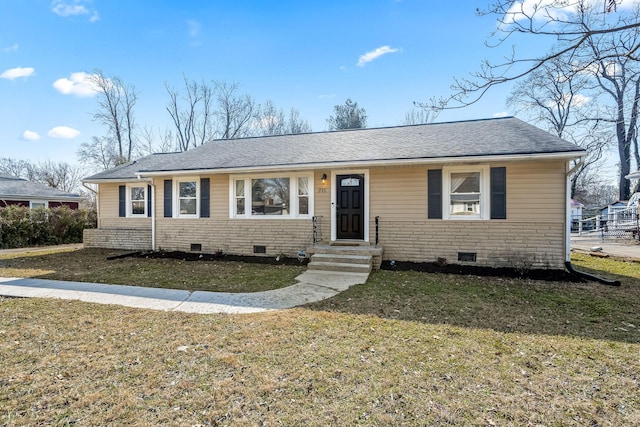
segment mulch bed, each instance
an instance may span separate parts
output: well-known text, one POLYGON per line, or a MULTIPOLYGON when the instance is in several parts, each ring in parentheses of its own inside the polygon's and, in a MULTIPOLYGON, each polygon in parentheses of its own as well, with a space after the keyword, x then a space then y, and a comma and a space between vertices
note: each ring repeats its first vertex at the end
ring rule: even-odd
POLYGON ((284 256, 244 256, 219 253, 210 254, 206 253, 200 253, 176 251, 143 251, 119 255, 108 259, 113 259, 129 257, 153 259, 173 259, 185 261, 231 261, 271 265, 305 265, 309 262, 308 258, 301 261, 296 258, 291 258, 284 256))
POLYGON ((503 267, 498 268, 490 267, 453 264, 431 263, 426 262, 422 263, 393 261, 383 261, 381 267, 382 270, 415 271, 433 273, 485 276, 489 276, 515 278, 525 278, 534 280, 553 281, 559 281, 579 283, 584 283, 586 280, 576 275, 564 270, 552 269, 519 269, 503 267))

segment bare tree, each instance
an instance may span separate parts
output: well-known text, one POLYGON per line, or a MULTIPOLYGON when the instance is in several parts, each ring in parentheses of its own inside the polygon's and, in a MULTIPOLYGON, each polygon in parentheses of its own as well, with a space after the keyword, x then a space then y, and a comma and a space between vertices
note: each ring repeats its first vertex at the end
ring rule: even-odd
POLYGON ((137 146, 137 156, 142 157, 156 153, 165 153, 175 151, 175 139, 171 130, 165 128, 164 132, 159 129, 155 131, 151 128, 147 126, 144 126, 139 135, 139 140, 137 146))
POLYGON ((191 81, 184 75, 184 93, 180 93, 165 83, 165 87, 169 95, 170 100, 166 108, 171 118, 175 128, 175 135, 177 139, 177 146, 180 151, 184 151, 198 146, 213 139, 213 131, 212 124, 213 114, 212 110, 213 88, 203 81, 199 82, 191 81))
POLYGON ((607 144, 610 130, 604 126, 596 104, 590 94, 592 85, 591 78, 583 73, 575 73, 572 64, 562 58, 557 58, 546 63, 540 68, 516 84, 506 103, 535 123, 561 138, 571 141, 584 148, 588 153, 585 158, 572 161, 575 171, 571 178, 571 196, 575 196, 582 175, 601 161, 607 144))
POLYGON ((37 181, 44 183, 50 187, 58 189, 62 191, 69 192, 78 191, 81 185, 81 181, 85 172, 81 167, 64 162, 55 162, 50 160, 36 165, 39 177, 37 181))
MULTIPOLYGON (((604 118, 614 126, 620 166, 619 177, 619 196, 621 200, 626 200, 630 195, 630 182, 624 177, 631 172, 631 158, 632 148, 636 151, 636 161, 640 155, 637 151, 637 142, 638 120, 640 112, 640 61, 625 54, 640 43, 640 28, 635 27, 624 32, 613 33, 590 39, 585 49, 587 53, 597 58, 587 70, 596 82, 596 88, 600 90, 603 97, 611 102, 606 109, 604 118)), ((636 8, 635 20, 640 20, 640 9, 636 8)), ((640 163, 635 165, 640 168, 640 163)))
POLYGON ((77 154, 80 162, 86 164, 91 164, 101 170, 105 170, 110 169, 122 163, 122 157, 119 156, 114 147, 112 139, 106 136, 100 137, 93 136, 90 142, 85 142, 80 145, 77 154))
POLYGON ((248 136, 252 135, 252 122, 256 113, 256 107, 254 99, 249 95, 242 95, 238 94, 238 83, 214 82, 215 91, 217 100, 215 115, 217 119, 217 135, 222 139, 230 139, 248 136))
POLYGON ((358 107, 358 103, 353 101, 349 98, 347 98, 344 105, 338 105, 334 106, 334 114, 327 119, 327 123, 330 131, 359 128, 366 128, 367 124, 367 117, 365 109, 358 107))
POLYGON ((404 114, 406 115, 401 125, 413 125, 433 123, 439 112, 425 108, 421 108, 417 109, 415 108, 404 114))
POLYGON ((276 107, 272 101, 268 99, 265 103, 258 106, 254 123, 255 130, 256 134, 261 136, 280 135, 288 133, 287 124, 283 110, 276 107))
POLYGON ((263 104, 259 106, 256 116, 255 121, 256 134, 261 136, 272 135, 294 134, 311 132, 311 127, 308 121, 301 118, 298 110, 294 108, 291 109, 287 119, 283 110, 275 106, 272 101, 268 100, 263 104))
MULTIPOLYGON (((90 81, 97 93, 98 111, 94 113, 93 118, 103 124, 107 129, 106 140, 98 138, 102 144, 106 143, 116 148, 102 151, 108 152, 116 158, 106 163, 122 164, 131 161, 135 145, 135 123, 133 111, 138 96, 134 87, 127 85, 117 76, 109 76, 97 69, 90 77, 90 81)), ((88 149, 97 141, 94 137, 91 143, 83 144, 88 149)))
MULTIPOLYGON (((484 10, 476 9, 479 16, 494 16, 497 21, 496 29, 489 37, 486 44, 490 49, 505 45, 520 36, 529 36, 539 38, 541 43, 547 42, 550 47, 555 44, 552 50, 545 55, 533 57, 524 56, 513 47, 505 58, 500 62, 483 61, 479 71, 472 73, 469 78, 455 78, 450 96, 442 98, 434 98, 418 105, 438 110, 465 107, 478 101, 490 89, 495 86, 520 79, 539 69, 543 64, 556 58, 570 56, 577 53, 594 39, 603 35, 621 33, 640 27, 640 21, 634 18, 636 13, 629 8, 617 7, 621 0, 605 0, 602 7, 589 0, 495 0, 484 10)), ((592 57, 591 61, 612 59, 616 54, 637 60, 640 46, 637 42, 615 53, 602 51, 598 56, 592 57)), ((590 61, 583 62, 583 66, 588 66, 590 61)))
POLYGON ((25 160, 6 158, 0 158, 0 173, 44 184, 50 187, 55 188, 67 192, 77 192, 81 185, 81 180, 84 175, 85 171, 78 166, 63 162, 55 162, 50 160, 43 162, 35 163, 25 160))
POLYGON ((37 171, 35 170, 34 165, 27 161, 23 160, 8 158, 0 158, 0 174, 8 175, 13 177, 26 179, 31 181, 35 181, 37 175, 37 171))
POLYGON ((292 108, 289 113, 288 126, 288 133, 292 134, 307 133, 312 132, 312 128, 308 121, 301 118, 298 109, 292 108))

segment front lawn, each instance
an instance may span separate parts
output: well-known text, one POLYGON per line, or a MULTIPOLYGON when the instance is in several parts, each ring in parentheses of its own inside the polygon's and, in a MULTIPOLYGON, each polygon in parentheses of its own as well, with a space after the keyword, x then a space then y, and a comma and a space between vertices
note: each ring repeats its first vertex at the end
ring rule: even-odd
POLYGON ((326 301, 291 310, 247 315, 201 315, 145 310, 68 301, 37 299, 0 299, 0 425, 303 425, 307 426, 344 425, 544 425, 640 425, 640 270, 637 264, 578 257, 574 263, 623 280, 619 289, 592 283, 576 284, 408 272, 375 272, 367 282, 326 301))
POLYGON ((305 266, 287 265, 267 265, 228 261, 186 261, 168 258, 142 258, 130 257, 108 260, 106 258, 124 254, 128 252, 104 249, 84 249, 68 252, 56 252, 53 248, 51 253, 13 254, 0 257, 0 277, 30 277, 47 279, 115 284, 180 289, 193 291, 240 292, 254 292, 274 289, 295 284, 295 277, 305 271, 305 266))

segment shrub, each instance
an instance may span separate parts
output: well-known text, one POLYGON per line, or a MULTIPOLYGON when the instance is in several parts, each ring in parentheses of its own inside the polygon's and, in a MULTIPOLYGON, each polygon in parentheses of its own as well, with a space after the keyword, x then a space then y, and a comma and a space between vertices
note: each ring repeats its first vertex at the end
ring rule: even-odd
POLYGON ((65 206, 48 209, 40 208, 34 210, 27 207, 10 206, 0 208, 0 249, 73 243, 82 243, 83 230, 87 228, 95 228, 97 224, 97 216, 95 210, 73 210, 65 206))

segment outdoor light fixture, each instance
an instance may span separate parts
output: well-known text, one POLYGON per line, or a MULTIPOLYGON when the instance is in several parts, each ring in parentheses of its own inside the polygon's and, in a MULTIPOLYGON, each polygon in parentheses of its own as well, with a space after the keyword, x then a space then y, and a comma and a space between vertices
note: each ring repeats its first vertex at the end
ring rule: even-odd
POLYGON ((325 174, 324 172, 321 178, 322 183, 323 185, 326 184, 327 176, 326 172, 325 174))

